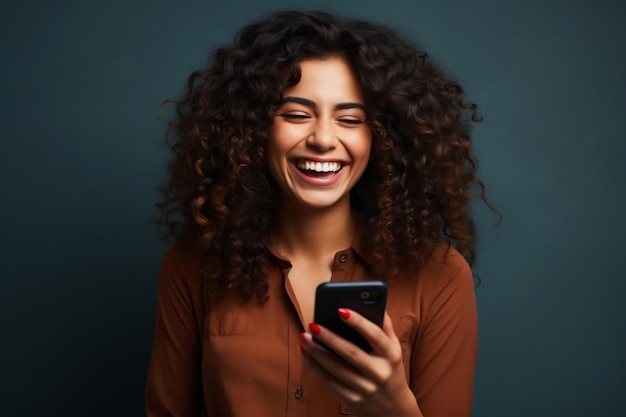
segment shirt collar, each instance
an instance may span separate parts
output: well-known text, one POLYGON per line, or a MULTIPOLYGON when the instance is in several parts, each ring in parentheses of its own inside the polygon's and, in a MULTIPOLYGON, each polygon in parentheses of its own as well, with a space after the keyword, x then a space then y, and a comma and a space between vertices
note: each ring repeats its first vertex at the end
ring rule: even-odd
MULTIPOLYGON (((357 228, 356 232, 351 244, 348 248, 338 251, 335 255, 335 257, 340 253, 351 249, 361 260, 365 264, 369 266, 370 265, 365 256, 365 253, 363 249, 363 232, 362 227, 360 224, 357 228)), ((285 263, 291 266, 291 260, 279 252, 270 246, 266 240, 264 243, 270 255, 281 263, 285 263)))

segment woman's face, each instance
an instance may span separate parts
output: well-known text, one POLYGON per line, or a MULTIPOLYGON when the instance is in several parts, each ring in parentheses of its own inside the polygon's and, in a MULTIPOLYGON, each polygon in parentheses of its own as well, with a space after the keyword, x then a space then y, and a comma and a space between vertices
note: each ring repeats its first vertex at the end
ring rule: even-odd
POLYGON ((349 204, 349 193, 364 172, 368 163, 371 147, 371 132, 366 120, 366 114, 360 87, 347 63, 340 58, 306 60, 300 63, 301 81, 283 92, 283 99, 275 113, 268 150, 269 170, 281 189, 283 196, 300 206, 311 208, 325 208, 340 204, 349 204))

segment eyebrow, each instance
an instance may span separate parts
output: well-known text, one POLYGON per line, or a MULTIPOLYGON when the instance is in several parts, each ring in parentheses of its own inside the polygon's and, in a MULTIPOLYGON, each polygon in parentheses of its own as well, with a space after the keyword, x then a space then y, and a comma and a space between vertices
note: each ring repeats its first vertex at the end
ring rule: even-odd
MULTIPOLYGON (((279 106, 285 103, 293 103, 303 105, 310 108, 314 109, 318 108, 317 107, 316 103, 308 99, 300 97, 289 96, 284 98, 279 102, 279 106)), ((345 110, 357 108, 366 111, 366 110, 363 104, 355 102, 347 102, 343 103, 340 103, 335 106, 335 110, 345 110)))

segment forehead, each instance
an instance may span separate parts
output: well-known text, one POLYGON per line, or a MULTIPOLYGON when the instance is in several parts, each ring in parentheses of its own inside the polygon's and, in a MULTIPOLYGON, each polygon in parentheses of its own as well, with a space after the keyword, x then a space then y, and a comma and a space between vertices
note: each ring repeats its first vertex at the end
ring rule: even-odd
POLYGON ((298 83, 284 91, 284 96, 295 95, 300 95, 317 101, 326 100, 339 102, 346 101, 362 101, 362 92, 357 79, 349 65, 343 58, 337 57, 322 59, 308 59, 300 62, 301 77, 298 83))

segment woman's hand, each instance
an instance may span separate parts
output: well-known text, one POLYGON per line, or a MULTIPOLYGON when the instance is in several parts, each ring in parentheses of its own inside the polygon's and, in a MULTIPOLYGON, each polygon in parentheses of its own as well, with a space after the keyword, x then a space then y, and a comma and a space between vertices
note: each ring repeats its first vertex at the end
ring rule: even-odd
POLYGON ((407 383, 403 367, 401 346, 393 328, 392 321, 385 311, 382 329, 356 312, 348 309, 339 309, 338 313, 343 320, 366 338, 373 349, 369 354, 358 347, 323 327, 313 324, 309 326, 312 333, 333 352, 313 341, 311 334, 302 333, 302 351, 307 362, 312 369, 338 396, 343 404, 354 414, 360 417, 407 416, 422 417, 415 398, 407 383))

